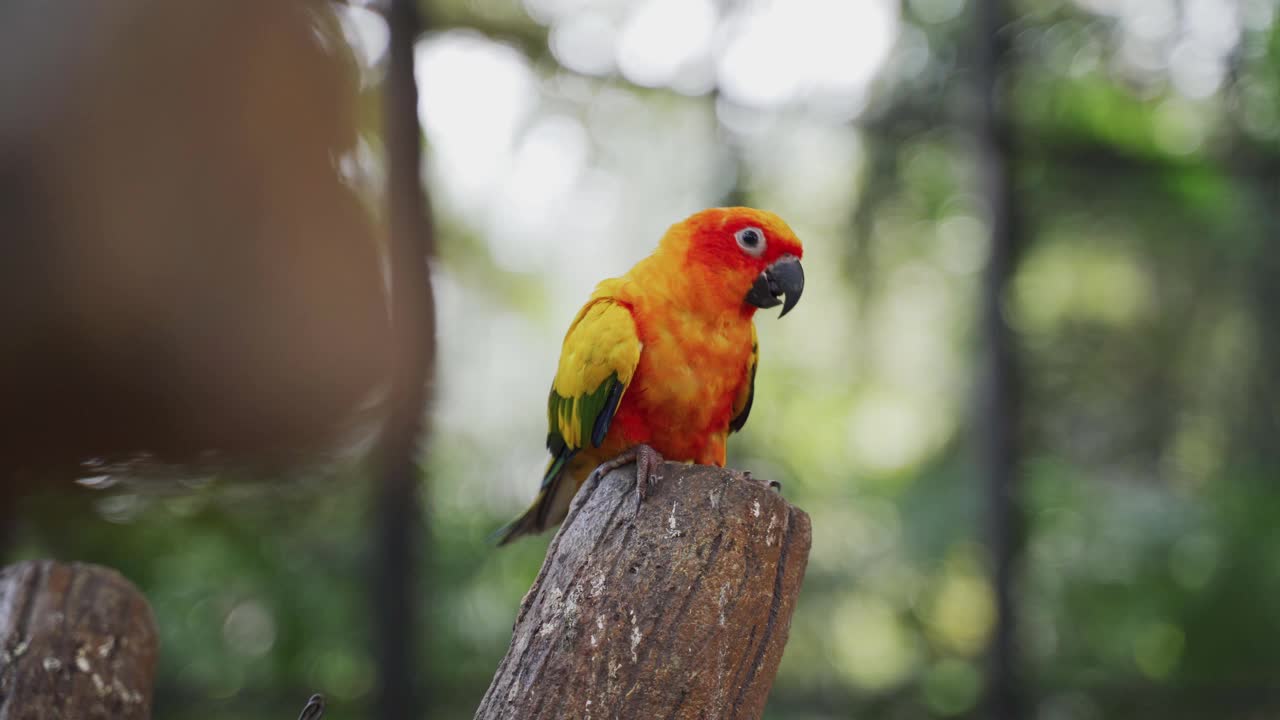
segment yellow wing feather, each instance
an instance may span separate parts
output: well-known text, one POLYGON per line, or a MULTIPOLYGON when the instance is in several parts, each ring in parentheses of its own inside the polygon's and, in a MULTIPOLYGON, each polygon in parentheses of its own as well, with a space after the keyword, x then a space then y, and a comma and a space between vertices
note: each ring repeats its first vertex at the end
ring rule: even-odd
POLYGON ((565 338, 559 363, 548 401, 549 430, 547 444, 552 457, 545 473, 539 494, 526 513, 494 533, 498 543, 505 544, 523 535, 539 532, 562 520, 577 486, 573 478, 565 477, 575 473, 577 452, 590 444, 599 445, 638 365, 642 346, 631 311, 610 294, 620 280, 603 282, 574 320, 565 338))
POLYGON ((568 448, 576 450, 586 446, 591 440, 591 433, 601 408, 598 403, 605 399, 599 396, 603 386, 615 376, 624 393, 634 374, 642 347, 631 311, 602 292, 608 289, 602 284, 595 297, 582 308, 565 337, 557 371, 552 387, 553 398, 557 395, 561 401, 552 403, 553 412, 549 418, 551 432, 560 434, 568 448))

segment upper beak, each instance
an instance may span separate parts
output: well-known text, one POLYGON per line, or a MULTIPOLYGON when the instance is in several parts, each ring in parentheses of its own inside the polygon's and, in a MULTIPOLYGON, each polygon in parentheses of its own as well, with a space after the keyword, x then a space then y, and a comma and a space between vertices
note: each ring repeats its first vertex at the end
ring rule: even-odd
POLYGON ((744 300, 758 308, 770 308, 782 304, 783 308, 779 317, 785 316, 799 302, 804 286, 804 274, 798 258, 791 255, 784 255, 763 271, 757 278, 744 300), (786 300, 779 300, 777 296, 784 296, 786 300))

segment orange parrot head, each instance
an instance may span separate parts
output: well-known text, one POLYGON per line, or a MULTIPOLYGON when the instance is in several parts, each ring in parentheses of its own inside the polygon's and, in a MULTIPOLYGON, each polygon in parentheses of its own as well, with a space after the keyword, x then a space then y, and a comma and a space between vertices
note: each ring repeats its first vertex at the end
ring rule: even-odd
POLYGON ((679 258, 685 279, 700 291, 701 300, 711 306, 704 309, 717 313, 737 309, 749 317, 758 309, 782 306, 781 316, 787 314, 799 302, 804 286, 804 275, 800 262, 803 252, 802 244, 788 225, 779 217, 771 212, 745 207, 706 209, 671 227, 660 244, 658 253, 673 259, 679 258))

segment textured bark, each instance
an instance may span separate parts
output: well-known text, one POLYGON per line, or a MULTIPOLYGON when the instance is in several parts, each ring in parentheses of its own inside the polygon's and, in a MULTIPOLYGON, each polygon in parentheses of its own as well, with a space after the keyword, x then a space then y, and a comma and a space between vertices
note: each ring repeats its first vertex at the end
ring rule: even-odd
POLYGON ((637 510, 633 466, 627 466, 582 489, 551 546, 537 580, 522 603, 510 647, 477 713, 476 719, 519 718, 760 718, 780 661, 807 562, 812 537, 809 517, 759 482, 724 469, 668 463, 662 467, 660 484, 637 510))
POLYGON ((113 570, 90 565, 35 561, 0 568, 0 720, 51 720, 55 718, 141 720, 149 718, 159 639, 148 602, 129 581, 113 570))

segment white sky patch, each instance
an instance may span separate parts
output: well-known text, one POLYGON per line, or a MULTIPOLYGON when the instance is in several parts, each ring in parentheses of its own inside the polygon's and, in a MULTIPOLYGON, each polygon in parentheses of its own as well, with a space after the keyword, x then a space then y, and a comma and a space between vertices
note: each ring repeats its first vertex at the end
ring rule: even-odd
MULTIPOLYGON (((629 80, 640 85, 652 87, 672 85, 691 73, 696 73, 698 64, 705 66, 700 74, 708 81, 703 91, 710 90, 710 74, 707 69, 713 36, 717 25, 717 10, 710 0, 649 0, 642 4, 627 18, 618 41, 617 55, 618 67, 629 80)), ((697 90, 696 85, 689 90, 697 90)))
POLYGON ((490 244, 496 263, 512 271, 546 270, 547 250, 555 239, 552 235, 565 208, 576 206, 572 194, 585 169, 588 155, 588 141, 585 130, 577 119, 561 115, 542 117, 521 139, 507 172, 493 198, 487 218, 490 244))
POLYGON ((496 181, 507 172, 512 159, 512 147, 519 131, 537 101, 536 79, 526 58, 514 48, 492 42, 469 32, 449 32, 421 39, 415 50, 419 93, 419 119, 431 140, 433 156, 440 174, 447 182, 436 183, 436 187, 445 200, 465 209, 476 210, 475 203, 484 201, 496 181))
POLYGON ((1223 83, 1227 70, 1227 58, 1241 39, 1241 18, 1237 7, 1223 7, 1221 0, 1186 0, 1184 8, 1183 35, 1169 55, 1169 67, 1171 80, 1180 93, 1189 98, 1205 98, 1215 93, 1223 83))
POLYGON ((858 198, 860 173, 856 171, 863 163, 863 149, 860 135, 842 124, 822 122, 815 118, 805 118, 766 128, 744 142, 744 153, 752 189, 767 191, 781 207, 787 207, 787 221, 794 227, 810 219, 820 221, 839 216, 842 208, 849 208, 858 198))
POLYGON ((1165 73, 1179 94, 1192 99, 1206 98, 1216 93, 1225 81, 1229 57, 1241 40, 1244 25, 1251 23, 1259 5, 1252 0, 1076 0, 1076 4, 1096 14, 1117 18, 1123 38, 1119 55, 1125 64, 1140 75, 1165 73))
POLYGON ((588 11, 570 16, 554 24, 549 35, 549 45, 552 53, 561 64, 574 71, 592 75, 605 75, 615 70, 615 50, 618 28, 607 14, 599 12, 588 11))
POLYGON ((865 106, 870 85, 892 48, 899 28, 898 3, 885 0, 768 0, 751 3, 729 23, 727 41, 719 55, 718 73, 722 90, 737 102, 769 108, 804 100, 836 115, 853 117, 865 106))
POLYGON ((1241 29, 1240 9, 1237 3, 1224 3, 1219 0, 1186 0, 1184 23, 1187 35, 1203 46, 1206 50, 1218 55, 1225 55, 1235 48, 1240 39, 1241 29))

